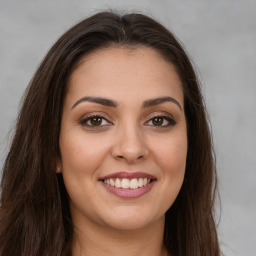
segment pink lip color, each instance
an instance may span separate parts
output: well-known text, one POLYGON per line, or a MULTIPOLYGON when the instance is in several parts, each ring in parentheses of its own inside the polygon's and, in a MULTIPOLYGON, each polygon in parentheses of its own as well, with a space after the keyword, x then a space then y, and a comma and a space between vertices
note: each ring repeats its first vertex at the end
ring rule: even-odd
POLYGON ((149 192, 154 185, 156 181, 156 177, 153 176, 146 173, 138 172, 131 173, 123 172, 118 172, 100 178, 99 180, 106 189, 109 192, 121 198, 136 198, 140 197, 149 192), (140 187, 136 189, 132 189, 126 188, 127 189, 122 188, 118 188, 113 186, 107 185, 109 184, 104 183, 104 179, 109 179, 112 178, 125 178, 129 179, 136 178, 144 178, 151 179, 150 183, 142 187, 140 187))
POLYGON ((142 187, 135 189, 127 189, 114 187, 104 183, 105 182, 102 182, 103 186, 111 193, 119 197, 124 198, 137 198, 144 195, 145 194, 149 192, 155 183, 156 182, 155 180, 142 187))
POLYGON ((113 178, 125 178, 129 179, 136 178, 145 178, 153 180, 157 180, 155 179, 157 178, 149 174, 142 172, 115 172, 117 173, 113 173, 103 177, 100 177, 99 180, 101 180, 113 178))

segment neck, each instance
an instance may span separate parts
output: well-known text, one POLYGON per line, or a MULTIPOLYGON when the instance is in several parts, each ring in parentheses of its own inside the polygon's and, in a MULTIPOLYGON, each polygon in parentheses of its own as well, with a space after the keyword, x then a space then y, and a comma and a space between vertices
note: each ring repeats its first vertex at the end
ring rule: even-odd
POLYGON ((79 228, 75 227, 74 230, 74 237, 73 242, 72 255, 77 256, 121 256, 167 256, 168 254, 165 249, 163 244, 164 222, 164 218, 154 223, 149 226, 134 230, 119 230, 107 227, 103 228, 94 223, 86 223, 86 225, 79 226, 79 228))

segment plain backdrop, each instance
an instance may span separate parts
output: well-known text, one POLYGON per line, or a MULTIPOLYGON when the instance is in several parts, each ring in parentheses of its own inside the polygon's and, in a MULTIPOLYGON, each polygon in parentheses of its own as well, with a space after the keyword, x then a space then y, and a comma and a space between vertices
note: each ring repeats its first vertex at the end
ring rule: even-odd
POLYGON ((12 128, 14 124, 22 95, 34 72, 47 51, 60 35, 77 22, 98 10, 112 9, 128 11, 137 11, 151 15, 175 33, 184 45, 194 63, 201 81, 211 121, 216 152, 222 204, 221 217, 218 230, 221 244, 224 254, 228 256, 255 256, 256 202, 256 82, 256 1, 248 0, 133 0, 126 1, 116 0, 79 0, 75 1, 67 0, 56 1, 50 0, 39 1, 35 0, 0 0, 0 167, 2 167, 4 159, 7 153, 12 128))

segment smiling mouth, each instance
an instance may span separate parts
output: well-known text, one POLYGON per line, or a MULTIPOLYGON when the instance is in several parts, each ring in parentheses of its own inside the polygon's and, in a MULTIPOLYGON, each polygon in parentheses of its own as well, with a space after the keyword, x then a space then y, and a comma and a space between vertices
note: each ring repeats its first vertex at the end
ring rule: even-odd
POLYGON ((107 190, 108 191, 122 198, 134 198, 139 197, 149 192, 157 180, 156 177, 153 176, 146 173, 138 172, 131 173, 125 172, 117 172, 119 173, 114 173, 101 178, 99 180, 104 186, 107 190))
POLYGON ((152 180, 147 178, 134 178, 130 179, 126 178, 110 178, 108 179, 104 179, 102 180, 104 183, 113 187, 125 189, 135 189, 140 188, 144 186, 145 186, 151 182, 152 182, 152 180))

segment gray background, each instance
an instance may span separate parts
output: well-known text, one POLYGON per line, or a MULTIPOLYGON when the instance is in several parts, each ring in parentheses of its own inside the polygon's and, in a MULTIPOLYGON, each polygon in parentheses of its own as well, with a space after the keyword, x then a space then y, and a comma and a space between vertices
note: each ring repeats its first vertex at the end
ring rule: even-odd
POLYGON ((99 10, 109 8, 127 10, 135 10, 152 15, 174 32, 184 44, 196 66, 202 83, 208 109, 211 119, 216 150, 222 205, 221 218, 218 230, 223 251, 228 256, 255 256, 256 201, 255 197, 256 193, 256 134, 256 83, 256 1, 250 0, 158 0, 132 0, 128 1, 114 0, 86 0, 74 1, 68 0, 56 1, 46 0, 42 1, 30 0, 0 0, 0 126, 0 168, 3 163, 7 151, 10 134, 17 112, 20 100, 25 88, 41 60, 49 48, 64 31, 81 19, 99 10))

